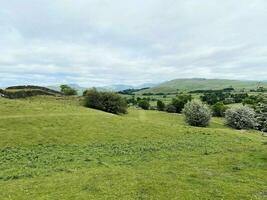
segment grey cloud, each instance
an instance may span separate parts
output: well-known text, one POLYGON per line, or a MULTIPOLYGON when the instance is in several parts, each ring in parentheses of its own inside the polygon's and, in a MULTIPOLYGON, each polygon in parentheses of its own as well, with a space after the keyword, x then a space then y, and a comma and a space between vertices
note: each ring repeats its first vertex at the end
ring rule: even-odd
POLYGON ((48 84, 66 81, 76 82, 86 86, 124 83, 129 84, 140 84, 144 82, 161 82, 165 80, 182 77, 197 77, 243 79, 266 79, 267 59, 267 30, 266 26, 267 14, 267 2, 263 0, 239 0, 235 1, 207 0, 202 1, 194 0, 183 1, 179 0, 156 0, 140 1, 118 0, 114 1, 104 0, 87 0, 67 1, 63 0, 53 1, 30 0, 26 1, 15 0, 5 1, 0 1, 0 86, 31 81, 37 84, 48 84))

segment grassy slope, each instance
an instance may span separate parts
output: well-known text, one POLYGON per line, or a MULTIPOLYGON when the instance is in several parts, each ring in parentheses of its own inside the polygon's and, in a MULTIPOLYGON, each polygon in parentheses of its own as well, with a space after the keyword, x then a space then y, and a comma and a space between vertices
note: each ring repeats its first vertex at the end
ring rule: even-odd
MULTIPOLYGON (((258 84, 258 82, 254 81, 241 81, 233 80, 213 79, 177 79, 163 83, 156 87, 146 90, 141 91, 141 93, 146 93, 150 92, 154 93, 163 92, 167 93, 170 92, 177 92, 177 89, 182 90, 191 90, 189 91, 203 89, 201 90, 210 89, 221 89, 233 86, 236 89, 244 89, 242 88, 249 89, 253 89, 257 88, 258 84)), ((263 86, 267 87, 267 83, 265 82, 260 84, 263 86)))
POLYGON ((0 99, 0 191, 1 199, 123 199, 265 199, 267 195, 267 141, 259 132, 248 131, 244 132, 232 130, 223 126, 223 122, 219 119, 214 119, 209 128, 197 128, 186 126, 181 115, 131 109, 128 115, 118 116, 81 107, 73 101, 56 99, 51 98, 34 98, 26 100, 14 100, 0 99))

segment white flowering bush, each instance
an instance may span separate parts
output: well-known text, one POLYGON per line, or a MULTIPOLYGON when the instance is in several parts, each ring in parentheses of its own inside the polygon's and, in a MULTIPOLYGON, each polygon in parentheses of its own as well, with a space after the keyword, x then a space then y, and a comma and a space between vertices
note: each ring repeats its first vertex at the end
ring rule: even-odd
POLYGON ((242 106, 234 108, 233 108, 226 110, 225 114, 226 124, 231 127, 237 129, 248 129, 255 128, 256 124, 257 126, 256 119, 256 115, 255 111, 251 108, 247 106, 242 106))
POLYGON ((267 132, 267 106, 266 102, 264 105, 264 103, 260 103, 257 107, 257 112, 256 116, 257 124, 257 129, 264 132, 267 132))
POLYGON ((208 106, 200 101, 196 100, 192 100, 186 104, 183 110, 183 112, 185 116, 186 122, 192 126, 195 126, 204 127, 208 126, 211 118, 211 112, 208 106))

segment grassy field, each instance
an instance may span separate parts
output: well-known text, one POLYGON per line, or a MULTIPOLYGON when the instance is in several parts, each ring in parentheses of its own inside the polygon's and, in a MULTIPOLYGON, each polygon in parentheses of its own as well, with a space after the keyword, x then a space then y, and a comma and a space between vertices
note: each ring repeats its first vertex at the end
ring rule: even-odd
POLYGON ((11 100, 0 98, 0 200, 13 199, 43 199, 85 199, 186 199, 267 199, 267 138, 255 131, 239 131, 224 127, 222 119, 214 118, 209 128, 188 127, 181 115, 161 112, 130 109, 128 115, 118 116, 82 107, 78 100, 49 97, 36 97, 22 100, 11 100))

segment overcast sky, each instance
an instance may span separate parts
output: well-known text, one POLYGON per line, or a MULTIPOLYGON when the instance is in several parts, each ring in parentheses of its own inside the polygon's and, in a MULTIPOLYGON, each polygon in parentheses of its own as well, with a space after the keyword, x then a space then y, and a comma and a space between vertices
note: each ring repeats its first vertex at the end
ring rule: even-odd
POLYGON ((196 77, 261 80, 267 80, 267 0, 261 0, 106 0, 0 0, 0 87, 19 84, 30 84, 51 85, 63 83, 77 83, 84 86, 96 86, 114 84, 131 84, 135 85, 148 82, 160 82, 171 79, 196 77))

